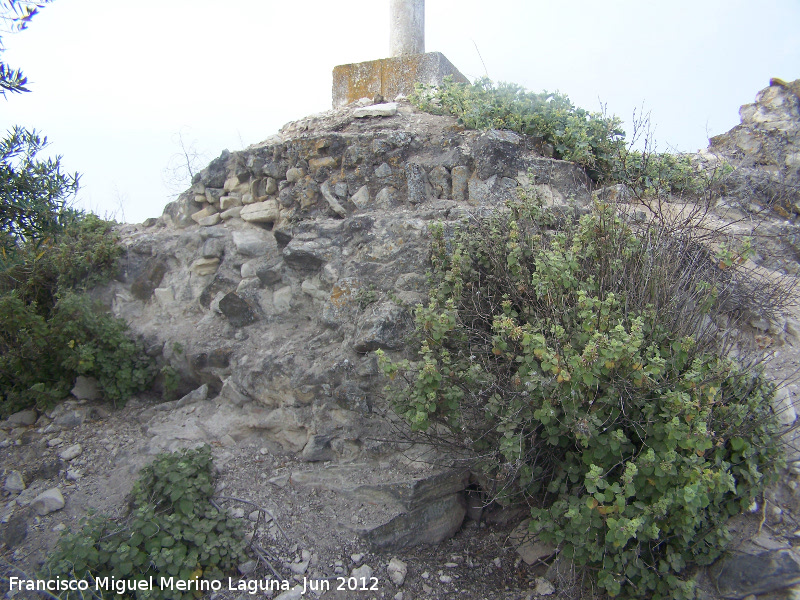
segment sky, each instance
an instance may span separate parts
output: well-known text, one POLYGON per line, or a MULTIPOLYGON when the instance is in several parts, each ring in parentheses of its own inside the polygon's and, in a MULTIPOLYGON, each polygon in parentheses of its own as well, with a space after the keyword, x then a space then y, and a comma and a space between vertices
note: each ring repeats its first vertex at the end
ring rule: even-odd
MULTIPOLYGON (((120 221, 139 222, 159 214, 190 183, 173 172, 180 162, 181 146, 200 157, 196 164, 200 169, 225 149, 235 151, 268 138, 288 122, 331 109, 331 74, 334 66, 386 57, 389 53, 389 0, 240 0, 231 3, 214 0, 56 0, 44 8, 25 32, 4 35, 2 61, 27 75, 31 92, 0 98, 0 130, 19 125, 37 129, 50 139, 49 153, 61 156, 65 169, 83 175, 74 206, 120 221)), ((708 137, 723 133, 739 123, 738 111, 775 77, 789 81, 800 78, 800 0, 673 0, 664 3, 641 0, 426 0, 426 51, 440 51, 466 76, 518 83, 531 91, 560 91, 584 109, 604 110, 623 119, 630 134, 633 114, 649 113, 659 150, 693 151, 707 147, 708 137)))

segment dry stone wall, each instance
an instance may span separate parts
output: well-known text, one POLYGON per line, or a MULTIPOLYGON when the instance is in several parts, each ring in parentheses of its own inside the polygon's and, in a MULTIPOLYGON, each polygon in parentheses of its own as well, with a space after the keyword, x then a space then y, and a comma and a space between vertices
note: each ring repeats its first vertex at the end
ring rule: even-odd
POLYGON ((313 461, 379 454, 391 450, 391 430, 393 417, 380 400, 381 383, 372 351, 404 352, 403 339, 413 326, 413 307, 424 300, 429 254, 428 227, 433 220, 455 221, 482 207, 499 204, 521 185, 535 186, 551 205, 586 207, 590 201, 588 179, 576 165, 543 157, 535 141, 506 131, 466 132, 452 118, 416 113, 408 104, 388 104, 361 111, 355 105, 290 124, 276 136, 240 152, 224 152, 196 177, 192 187, 166 208, 162 217, 139 226, 121 227, 126 252, 122 279, 107 291, 115 312, 147 339, 152 354, 160 354, 181 374, 186 392, 203 383, 222 402, 242 407, 249 417, 233 437, 257 435, 313 461))

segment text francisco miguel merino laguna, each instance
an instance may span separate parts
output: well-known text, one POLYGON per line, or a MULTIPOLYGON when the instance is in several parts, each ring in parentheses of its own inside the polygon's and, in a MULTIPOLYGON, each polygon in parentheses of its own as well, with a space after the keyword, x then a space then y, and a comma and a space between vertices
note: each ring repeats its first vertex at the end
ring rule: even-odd
MULTIPOLYGON (((223 582, 219 580, 193 579, 186 580, 173 577, 150 577, 139 579, 125 579, 112 577, 98 577, 91 580, 65 579, 58 578, 50 579, 30 579, 11 576, 9 580, 9 591, 42 591, 51 592, 74 591, 111 591, 117 594, 139 591, 146 591, 156 589, 186 591, 219 591, 223 589, 223 582)), ((331 584, 338 590, 360 591, 365 590, 377 591, 378 578, 337 577, 335 582, 328 579, 311 579, 303 578, 301 584, 287 580, 267 579, 240 580, 232 578, 227 579, 227 590, 234 590, 251 594, 270 591, 288 591, 295 588, 300 588, 303 595, 308 591, 328 591, 332 589, 331 584)))

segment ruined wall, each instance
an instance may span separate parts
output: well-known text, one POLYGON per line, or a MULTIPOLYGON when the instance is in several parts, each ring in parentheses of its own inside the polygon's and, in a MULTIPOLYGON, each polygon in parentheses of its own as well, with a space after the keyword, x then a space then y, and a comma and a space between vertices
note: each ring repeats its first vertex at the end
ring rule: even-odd
POLYGON ((372 350, 403 351, 403 337, 413 325, 413 307, 424 300, 429 251, 428 226, 433 220, 456 221, 478 207, 500 203, 521 184, 534 186, 550 204, 585 208, 591 200, 584 172, 575 165, 542 157, 535 140, 507 132, 465 132, 453 119, 414 112, 409 104, 359 111, 355 105, 288 125, 278 136, 240 152, 225 152, 197 176, 193 185, 155 221, 121 228, 126 252, 124 275, 111 291, 114 310, 148 339, 152 354, 162 353, 181 373, 188 389, 205 382, 221 401, 242 406, 248 425, 237 434, 264 436, 312 461, 383 452, 392 417, 379 400, 381 384, 372 350), (386 115, 359 118, 361 113, 386 115))

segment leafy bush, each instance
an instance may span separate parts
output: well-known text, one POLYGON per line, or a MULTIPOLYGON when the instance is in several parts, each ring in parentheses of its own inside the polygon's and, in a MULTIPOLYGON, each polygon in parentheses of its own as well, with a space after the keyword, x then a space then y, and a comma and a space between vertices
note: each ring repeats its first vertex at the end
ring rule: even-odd
MULTIPOLYGON (((66 199, 77 191, 79 178, 78 174, 66 174, 61 171, 60 157, 38 160, 35 156, 47 146, 47 138, 41 136, 35 131, 29 131, 20 127, 14 127, 0 142, 0 251, 4 259, 19 245, 30 242, 34 243, 57 231, 73 213, 66 205, 66 199)), ((3 74, 0 69, 0 80, 3 74)))
POLYGON ((388 389, 400 414, 417 430, 429 431, 434 440, 467 449, 504 496, 517 495, 531 506, 533 528, 542 539, 559 545, 563 556, 586 568, 609 595, 636 598, 692 598, 691 567, 714 561, 727 539, 725 520, 750 504, 772 478, 780 461, 776 423, 770 407, 774 386, 759 375, 758 366, 725 358, 731 342, 715 328, 713 319, 736 321, 732 309, 767 311, 781 303, 782 291, 746 272, 727 247, 714 252, 696 239, 697 230, 688 223, 638 222, 604 204, 577 220, 546 213, 539 201, 524 199, 490 215, 470 220, 455 228, 433 227, 431 303, 418 307, 412 347, 418 348, 418 361, 392 361, 380 354, 382 368, 392 381, 388 389))
POLYGON ((105 397, 115 403, 147 388, 155 375, 155 367, 145 355, 141 345, 129 337, 125 321, 114 318, 81 291, 105 281, 114 274, 121 250, 109 224, 94 216, 73 215, 61 231, 37 243, 26 243, 19 247, 0 273, 0 413, 6 414, 31 405, 47 406, 68 395, 77 374, 96 377, 105 397))
POLYGON ((605 183, 626 183, 637 197, 651 196, 660 192, 679 194, 701 194, 710 183, 720 181, 721 171, 707 172, 688 155, 652 152, 646 147, 644 151, 634 151, 627 147, 621 119, 577 107, 561 92, 532 93, 515 84, 503 83, 496 84, 483 77, 471 84, 455 83, 448 77, 440 87, 419 84, 411 99, 420 109, 437 114, 450 114, 458 117, 460 123, 469 129, 507 129, 523 134, 539 137, 554 148, 554 157, 582 164, 593 179, 605 183))
MULTIPOLYGON (((80 578, 116 577, 135 581, 154 576, 174 577, 187 581, 196 579, 219 580, 246 559, 240 521, 221 512, 210 503, 214 481, 210 448, 206 446, 197 449, 159 455, 152 464, 142 470, 132 492, 130 513, 120 521, 102 517, 89 518, 77 533, 64 534, 45 565, 45 577, 80 578)), ((134 592, 136 598, 168 599, 194 598, 194 591, 162 590, 156 585, 154 589, 134 592)), ((68 592, 61 600, 77 599, 80 593, 68 592)))

